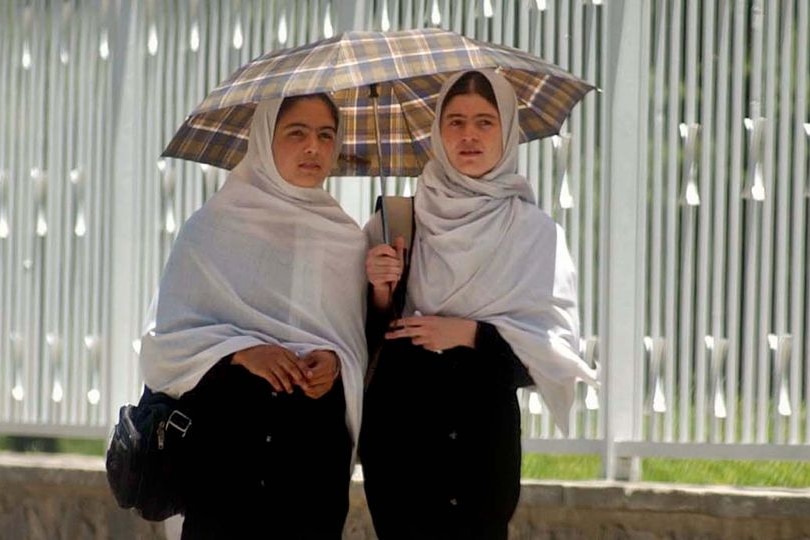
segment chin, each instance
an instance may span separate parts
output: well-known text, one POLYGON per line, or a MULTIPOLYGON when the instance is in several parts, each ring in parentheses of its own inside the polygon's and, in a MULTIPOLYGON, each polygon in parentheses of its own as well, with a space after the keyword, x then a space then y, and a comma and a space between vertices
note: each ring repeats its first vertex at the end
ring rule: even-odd
POLYGON ((295 178, 291 181, 288 182, 296 187, 305 188, 317 188, 322 187, 324 182, 325 182, 325 178, 318 179, 309 177, 298 177, 300 178, 295 178))
POLYGON ((458 171, 466 176, 473 178, 478 178, 484 175, 487 171, 482 171, 477 168, 470 168, 466 167, 464 168, 457 168, 458 171))

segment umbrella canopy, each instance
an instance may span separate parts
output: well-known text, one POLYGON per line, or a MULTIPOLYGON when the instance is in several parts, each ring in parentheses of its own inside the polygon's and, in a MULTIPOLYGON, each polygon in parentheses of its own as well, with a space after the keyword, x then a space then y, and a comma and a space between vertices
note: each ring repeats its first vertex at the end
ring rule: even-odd
POLYGON ((317 93, 330 93, 341 108, 346 128, 342 153, 333 175, 417 176, 430 158, 430 134, 436 100, 443 82, 457 71, 487 68, 496 69, 511 82, 518 97, 522 143, 556 134, 573 107, 593 86, 556 66, 518 49, 482 42, 441 29, 420 29, 391 32, 353 31, 300 47, 269 52, 243 66, 205 98, 185 120, 165 150, 162 156, 185 159, 229 169, 234 167, 246 153, 249 128, 256 102, 267 99, 317 93), (379 140, 376 135, 374 102, 370 97, 370 85, 376 86, 379 140))

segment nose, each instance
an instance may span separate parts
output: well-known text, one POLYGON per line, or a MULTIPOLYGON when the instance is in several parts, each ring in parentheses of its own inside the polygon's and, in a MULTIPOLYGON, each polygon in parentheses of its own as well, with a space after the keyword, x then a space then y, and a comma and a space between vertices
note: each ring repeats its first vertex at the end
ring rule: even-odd
POLYGON ((313 155, 317 153, 318 147, 318 137, 317 133, 311 133, 306 137, 304 151, 307 154, 313 155))
POLYGON ((474 125, 468 123, 463 126, 461 134, 462 141, 466 142, 476 140, 477 138, 477 131, 474 125))

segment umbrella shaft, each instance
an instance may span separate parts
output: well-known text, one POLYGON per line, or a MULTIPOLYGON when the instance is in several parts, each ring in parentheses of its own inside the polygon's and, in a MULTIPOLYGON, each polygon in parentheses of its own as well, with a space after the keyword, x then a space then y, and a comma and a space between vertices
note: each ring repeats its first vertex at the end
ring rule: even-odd
POLYGON ((369 85, 369 96, 371 100, 373 109, 375 134, 376 143, 378 158, 378 175, 381 197, 381 216, 384 242, 390 244, 389 232, 385 204, 385 188, 383 179, 382 166, 383 162, 382 153, 378 111, 378 102, 379 96, 376 82, 369 85))

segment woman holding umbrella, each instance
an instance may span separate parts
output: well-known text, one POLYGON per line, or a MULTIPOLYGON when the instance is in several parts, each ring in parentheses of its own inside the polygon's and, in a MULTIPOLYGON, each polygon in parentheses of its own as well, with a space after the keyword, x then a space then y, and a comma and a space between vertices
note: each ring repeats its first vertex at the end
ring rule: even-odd
POLYGON ((222 189, 188 220, 178 236, 161 279, 155 326, 142 340, 141 362, 146 384, 154 390, 181 397, 192 419, 193 455, 189 456, 187 502, 182 538, 279 538, 340 539, 348 507, 348 487, 353 450, 359 431, 363 373, 366 363, 364 320, 366 286, 362 268, 367 245, 362 231, 321 186, 336 162, 341 144, 338 109, 328 96, 321 94, 259 102, 252 119, 247 154, 230 174, 222 189))
POLYGON ((406 286, 404 316, 390 322, 374 376, 367 391, 360 450, 370 510, 379 538, 507 538, 509 521, 518 502, 521 458, 519 412, 515 392, 517 387, 537 384, 560 429, 566 432, 577 379, 596 384, 595 372, 580 359, 575 271, 560 227, 535 205, 534 195, 527 179, 517 174, 519 129, 517 102, 511 83, 492 70, 461 72, 445 82, 438 99, 432 131, 433 160, 428 163, 419 179, 415 202, 415 237, 406 285, 398 282, 403 274, 402 242, 395 242, 396 249, 380 243, 380 219, 373 219, 366 228, 375 246, 367 253, 366 270, 371 289, 369 328, 390 317, 394 288, 406 286))

